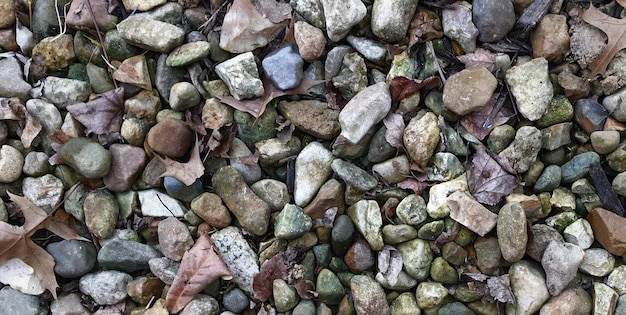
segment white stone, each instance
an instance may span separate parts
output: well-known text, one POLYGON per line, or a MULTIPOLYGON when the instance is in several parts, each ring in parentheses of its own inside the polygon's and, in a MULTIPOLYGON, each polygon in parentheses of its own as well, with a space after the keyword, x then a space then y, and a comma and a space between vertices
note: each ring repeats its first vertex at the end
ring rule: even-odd
POLYGON ((0 266, 0 282, 10 286, 12 288, 25 294, 36 295, 42 294, 44 290, 39 279, 35 273, 33 268, 25 263, 19 258, 12 258, 0 266))
POLYGON ((601 277, 605 276, 610 273, 613 269, 615 264, 615 257, 611 253, 606 250, 602 248, 590 248, 585 250, 583 259, 579 267, 580 271, 596 277, 601 277))
POLYGON ((69 105, 87 101, 89 96, 92 92, 90 84, 86 82, 78 80, 49 76, 43 81, 43 98, 54 104, 59 108, 64 108, 69 105))
POLYGON ((594 282, 592 286, 593 300, 593 315, 612 315, 616 305, 619 295, 609 286, 600 282, 594 282))
POLYGON ((170 217, 168 216, 182 217, 186 211, 180 202, 166 194, 153 189, 138 192, 139 200, 141 207, 142 216, 159 217, 170 217))
POLYGON ((457 191, 468 191, 468 187, 466 174, 462 174, 453 180, 434 185, 429 189, 429 200, 426 208, 429 215, 435 219, 439 219, 447 217, 450 213, 450 209, 446 203, 448 196, 457 191))
POLYGON ((229 89, 232 96, 239 100, 248 98, 261 97, 264 93, 263 83, 259 78, 258 68, 255 61, 254 56, 250 51, 236 56, 221 63, 215 66, 215 70, 219 77, 225 82, 229 89))
POLYGON ((233 277, 232 281, 241 289, 251 296, 255 295, 252 285, 254 275, 260 272, 258 262, 258 258, 244 237, 240 229, 236 227, 230 226, 216 232, 211 235, 211 239, 219 252, 222 259, 231 272, 233 277))
POLYGON ((622 295, 626 294, 626 265, 622 265, 615 268, 609 275, 606 281, 606 284, 614 289, 618 294, 622 295))
POLYGON ((341 126, 341 134, 339 134, 352 143, 358 143, 374 125, 381 121, 388 113, 391 108, 391 97, 389 89, 384 81, 367 87, 354 96, 345 106, 341 111, 339 115, 339 122, 341 126))
POLYGON ((320 188, 332 174, 331 164, 335 157, 333 156, 331 152, 318 142, 310 142, 300 153, 296 159, 295 168, 294 201, 298 206, 303 207, 307 205, 315 196, 320 188))
POLYGON ((581 249, 585 250, 591 247, 594 241, 594 237, 592 228, 588 221, 582 218, 577 220, 565 228, 563 234, 565 241, 574 244, 578 245, 581 249))
POLYGON ((546 284, 545 276, 541 267, 533 262, 523 260, 513 264, 509 270, 511 288, 516 301, 516 315, 531 315, 538 311, 541 307, 550 297, 546 284))
POLYGON ((516 101, 518 110, 522 116, 532 121, 537 120, 543 116, 548 108, 553 95, 553 88, 549 78, 548 67, 548 62, 544 57, 532 59, 532 60, 521 65, 514 66, 507 71, 505 76, 511 92, 516 101))
POLYGON ((330 0, 319 0, 322 4, 326 21, 326 27, 328 36, 332 41, 337 42, 344 38, 348 33, 352 27, 359 23, 366 15, 367 11, 366 7, 361 0, 346 0, 342 1, 330 0))

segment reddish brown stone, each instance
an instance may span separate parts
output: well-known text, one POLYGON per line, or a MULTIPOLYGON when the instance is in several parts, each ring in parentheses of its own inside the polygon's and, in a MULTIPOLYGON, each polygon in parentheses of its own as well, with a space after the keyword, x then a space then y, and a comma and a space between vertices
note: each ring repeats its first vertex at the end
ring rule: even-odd
POLYGON ((163 289, 165 285, 161 280, 156 277, 152 276, 147 277, 143 276, 137 278, 129 283, 127 286, 128 295, 130 296, 132 300, 140 304, 145 304, 149 303, 152 298, 161 296, 163 289))
POLYGON ((589 214, 587 218, 593 230, 595 238, 606 250, 615 255, 620 256, 626 252, 626 229, 624 228, 626 225, 626 218, 620 216, 610 211, 600 208, 595 208, 589 214))
POLYGON ((359 274, 364 271, 370 268, 374 265, 375 261, 375 257, 368 243, 364 240, 359 240, 354 242, 350 248, 349 248, 344 257, 344 261, 349 268, 352 273, 359 274))
POLYGON ((330 179, 322 186, 314 199, 302 210, 314 220, 316 219, 323 218, 326 211, 331 208, 336 207, 338 215, 343 214, 345 209, 344 192, 343 186, 336 179, 330 179))
POLYGON ((147 157, 143 149, 129 144, 112 144, 109 150, 111 153, 112 158, 110 172, 103 178, 104 182, 108 189, 114 192, 122 192, 130 189, 132 183, 136 180, 143 170, 147 162, 147 157))
POLYGON ((153 150, 166 156, 173 158, 179 158, 184 156, 191 146, 194 140, 194 136, 193 132, 183 121, 172 118, 167 118, 162 121, 149 130, 147 137, 147 143, 153 150))

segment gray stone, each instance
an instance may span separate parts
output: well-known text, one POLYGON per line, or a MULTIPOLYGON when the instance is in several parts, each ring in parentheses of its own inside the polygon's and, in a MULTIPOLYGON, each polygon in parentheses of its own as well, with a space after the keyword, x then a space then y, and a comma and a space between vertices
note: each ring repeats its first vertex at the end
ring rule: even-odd
POLYGON ((175 2, 167 2, 163 4, 150 10, 145 12, 135 13, 135 15, 171 24, 176 25, 181 25, 182 21, 184 7, 180 4, 175 2))
POLYGON ((551 241, 548 245, 543 255, 541 263, 546 275, 546 283, 548 288, 548 292, 553 296, 559 295, 565 288, 569 282, 573 280, 576 275, 577 270, 583 259, 584 253, 580 247, 574 244, 567 243, 563 243, 556 241, 551 241))
POLYGON ((222 301, 226 309, 234 313, 241 313, 245 310, 249 308, 250 302, 247 296, 240 288, 235 288, 223 294, 224 295, 222 301))
POLYGON ((476 39, 480 33, 472 21, 472 5, 465 1, 460 1, 442 11, 442 23, 444 35, 458 42, 466 53, 470 53, 474 51, 476 47, 476 39))
POLYGON ((200 94, 193 84, 186 82, 178 82, 171 87, 170 92, 169 101, 170 107, 174 110, 183 112, 184 111, 199 104, 201 100, 200 94))
POLYGON ((300 301, 300 303, 293 309, 292 314, 295 315, 312 315, 316 314, 316 309, 315 304, 312 300, 308 300, 304 299, 300 301))
POLYGON ((351 47, 346 45, 338 45, 329 51, 326 57, 324 69, 325 69, 325 80, 331 80, 339 73, 341 68, 343 64, 344 57, 355 50, 351 47))
POLYGON ((220 310, 219 303, 217 300, 210 296, 202 294, 198 294, 191 300, 179 314, 182 315, 218 315, 220 310))
POLYGON ((171 67, 167 65, 167 54, 161 54, 157 60, 156 73, 154 80, 154 85, 156 86, 157 90, 163 99, 169 100, 171 88, 177 83, 183 81, 183 79, 187 74, 186 68, 178 67, 171 67))
POLYGON ((626 87, 624 87, 619 90, 611 95, 607 96, 602 100, 602 104, 611 114, 614 118, 621 122, 626 121, 626 106, 624 102, 626 99, 626 87))
POLYGON ((344 99, 349 100, 355 97, 355 95, 363 90, 368 86, 367 67, 364 58, 357 52, 350 52, 344 56, 339 70, 336 76, 332 77, 332 83, 335 88, 338 89, 344 99))
POLYGON ((284 47, 272 52, 265 57, 262 62, 263 70, 274 86, 282 90, 286 90, 294 88, 299 84, 302 77, 304 61, 297 52, 297 48, 292 45, 288 45, 284 47))
POLYGON ((29 114, 42 125, 42 130, 39 135, 42 140, 42 142, 44 149, 47 154, 52 154, 51 142, 48 137, 61 128, 63 121, 63 119, 58 109, 54 105, 39 99, 31 99, 26 102, 26 108, 29 114))
POLYGON ((399 296, 395 298, 391 304, 390 309, 391 314, 398 315, 410 315, 421 314, 421 310, 420 310, 418 305, 414 294, 410 292, 403 292, 399 296))
POLYGON ((515 263, 511 266, 509 272, 511 288, 516 301, 516 314, 521 315, 531 315, 538 311, 541 307, 550 297, 546 283, 545 276, 541 267, 534 263, 523 260, 515 263))
POLYGON ((617 267, 611 272, 606 280, 606 284, 614 289, 618 294, 622 295, 626 294, 626 265, 622 265, 617 267))
POLYGON ((550 165, 544 169, 540 176, 535 183, 533 188, 537 192, 549 192, 555 189, 560 186, 561 180, 561 167, 557 165, 550 165))
POLYGON ((497 79, 484 67, 472 67, 456 73, 448 78, 444 86, 443 93, 443 100, 445 108, 459 115, 465 115, 471 112, 478 111, 485 107, 490 100, 497 86, 497 79))
POLYGON ((380 64, 384 64, 387 54, 387 50, 386 46, 378 42, 368 38, 352 36, 348 36, 346 39, 355 50, 368 60, 380 64))
POLYGON ((55 104, 58 108, 62 109, 69 105, 87 101, 89 96, 92 92, 91 85, 87 82, 65 78, 51 76, 47 76, 43 82, 43 98, 49 102, 55 104))
POLYGON ((532 121, 536 121, 544 115, 548 109, 551 100, 553 96, 553 89, 548 76, 548 62, 544 57, 539 57, 520 65, 515 66, 506 71, 506 79, 512 94, 515 98, 518 110, 522 116, 532 121))
POLYGON ((295 11, 307 21, 314 26, 322 30, 326 28, 325 18, 322 6, 320 0, 291 0, 290 4, 295 11))
POLYGON ((258 69, 254 59, 254 56, 250 51, 236 56, 221 63, 215 66, 215 70, 218 75, 227 85, 233 97, 239 100, 248 98, 261 97, 264 93, 263 85, 259 77, 258 69))
POLYGON ((344 256, 347 251, 352 244, 355 237, 354 230, 354 225, 350 218, 346 215, 339 215, 335 220, 334 225, 331 231, 331 245, 334 253, 339 256, 344 256))
POLYGON ((299 298, 297 294, 295 289, 289 286, 285 280, 281 279, 275 279, 273 282, 273 291, 274 303, 275 307, 278 312, 287 312, 298 304, 299 298))
POLYGON ((52 301, 50 308, 52 315, 87 315, 92 314, 86 307, 82 305, 81 296, 79 293, 70 293, 68 294, 60 295, 57 299, 52 301))
POLYGON ((148 245, 133 241, 117 239, 106 243, 100 250, 97 257, 99 265, 106 269, 118 270, 129 273, 140 270, 149 269, 149 262, 151 259, 161 257, 162 255, 159 251, 148 245))
POLYGON ((29 94, 31 87, 29 83, 24 80, 23 75, 22 68, 18 61, 15 57, 6 58, 0 59, 0 68, 3 69, 0 73, 0 97, 17 97, 25 101, 25 100, 29 99, 29 94))
POLYGON ((443 182, 451 180, 457 177, 462 174, 465 170, 463 166, 457 157, 453 154, 449 152, 438 152, 433 155, 428 164, 425 170, 428 176, 428 180, 435 181, 443 182))
POLYGON ((320 0, 323 7, 325 18, 327 33, 330 40, 337 42, 344 38, 348 33, 352 27, 359 23, 366 15, 367 11, 365 5, 359 0, 348 0, 340 3, 332 0, 320 0))
POLYGON ((583 177, 587 176, 589 172, 590 164, 600 162, 600 156, 595 152, 586 152, 575 156, 561 167, 562 179, 563 183, 571 183, 583 177))
POLYGON ((257 196, 267 203, 272 211, 277 211, 282 210, 284 206, 288 204, 290 200, 290 196, 286 184, 280 181, 272 179, 263 179, 256 182, 250 186, 257 196))
MULTIPOLYGON (((406 179, 410 171, 410 161, 406 155, 402 155, 379 163, 372 166, 372 172, 381 178, 386 182, 391 184, 400 182, 406 179)), ((369 153, 368 155, 368 161, 369 159, 369 153)))
POLYGON ((180 262, 176 262, 166 257, 159 257, 157 258, 153 258, 148 261, 150 272, 156 276, 162 281, 166 284, 171 285, 177 273, 180 266, 180 262))
POLYGON ((187 226, 176 218, 172 217, 169 217, 160 222, 159 222, 157 230, 160 250, 164 256, 174 261, 180 261, 186 251, 187 251, 193 246, 194 242, 187 226))
POLYGON ((115 197, 111 193, 106 190, 94 190, 87 193, 83 203, 83 207, 85 219, 85 223, 91 233, 96 237, 102 239, 106 239, 113 236, 113 231, 117 223, 119 212, 119 206, 115 197))
POLYGON ((399 203, 396 208, 396 214, 401 221, 409 225, 418 225, 423 222, 428 218, 428 214, 426 210, 426 204, 424 200, 421 196, 415 194, 411 194, 404 198, 399 203))
POLYGON ((120 37, 132 44, 148 50, 165 53, 181 45, 184 39, 185 34, 183 30, 171 24, 142 17, 136 16, 130 16, 117 25, 120 37))
POLYGON ((490 232, 496 225, 499 220, 497 215, 490 211, 464 191, 458 190, 447 197, 446 203, 450 210, 449 214, 451 218, 477 234, 483 236, 490 232))
POLYGON ((469 308, 462 303, 460 302, 451 302, 453 303, 446 304, 439 309, 438 314, 439 315, 474 315, 475 313, 469 308))
POLYGON ((79 282, 79 288, 81 292, 92 297, 95 303, 102 305, 112 305, 124 300, 127 296, 127 284, 132 280, 132 276, 120 271, 99 271, 99 272, 88 274, 82 277, 79 282))
POLYGON ((483 0, 473 1, 473 20, 480 33, 478 38, 480 41, 489 43, 498 41, 505 37, 508 32, 512 29, 515 23, 515 14, 513 5, 511 1, 483 0))
POLYGON ((374 34, 381 39, 388 42, 395 42, 400 40, 405 37, 410 23, 418 4, 418 0, 411 0, 389 1, 378 0, 374 2, 372 9, 371 27, 374 34))
POLYGON ((519 128, 516 134, 515 139, 506 149, 499 153, 499 157, 506 159, 511 167, 518 173, 522 173, 528 170, 530 166, 536 159, 541 147, 541 133, 537 128, 530 126, 526 126, 519 128))
POLYGON ((615 265, 616 259, 611 253, 606 250, 602 248, 589 248, 584 251, 584 255, 582 261, 579 266, 580 271, 596 277, 602 277, 608 275, 613 269, 615 265))
POLYGON ((433 254, 427 242, 420 239, 415 239, 396 245, 397 249, 401 253, 403 261, 404 269, 409 275, 420 281, 427 279, 429 275, 430 267, 433 258, 433 254))
POLYGON ((526 251, 529 256, 535 260, 539 262, 541 261, 546 248, 551 241, 556 240, 554 241, 564 242, 564 240, 560 233, 555 229, 547 225, 543 224, 536 224, 531 227, 531 231, 529 231, 533 236, 529 241, 526 251))
POLYGON ((476 251, 477 265, 481 272, 488 275, 497 275, 498 270, 504 262, 499 244, 499 240, 494 237, 482 237, 477 239, 474 243, 474 247, 476 251))
POLYGON ((230 157, 230 165, 238 171, 242 175, 244 179, 247 184, 252 184, 259 180, 262 175, 262 171, 260 166, 256 163, 253 164, 240 162, 238 158, 249 156, 253 154, 243 141, 238 138, 234 138, 231 143, 228 153, 230 157))
POLYGON ((27 315, 33 315, 46 314, 47 310, 40 308, 39 301, 37 296, 22 293, 8 286, 4 286, 0 291, 0 302, 2 306, 0 312, 4 315, 14 314, 27 315))
POLYGON ((429 191, 429 196, 427 206, 426 208, 429 216, 435 219, 439 219, 447 217, 450 213, 450 209, 447 204, 448 196, 457 191, 469 191, 466 174, 462 174, 453 180, 433 185, 429 191))
POLYGON ((349 185, 354 188, 361 191, 368 191, 376 187, 378 183, 375 177, 371 175, 367 172, 356 165, 352 163, 345 161, 341 159, 336 159, 332 161, 331 167, 336 175, 349 185))
POLYGON ((571 224, 567 226, 563 232, 564 239, 568 242, 579 246, 583 250, 590 248, 594 241, 594 237, 592 228, 588 221, 582 218, 577 220, 571 224))
POLYGON ((499 211, 497 222, 497 229, 498 239, 503 258, 510 262, 515 262, 521 260, 525 253, 528 237, 526 227, 527 223, 524 210, 519 203, 515 202, 504 204, 504 206, 499 211))
POLYGON ((301 206, 306 206, 315 196, 320 187, 325 183, 332 173, 331 165, 334 158, 331 152, 324 147, 320 142, 310 142, 300 153, 296 159, 295 168, 295 175, 294 198, 296 205, 301 206))
POLYGON ((325 304, 330 305, 337 305, 344 298, 345 294, 342 284, 337 276, 333 272, 328 269, 323 269, 317 274, 316 285, 316 290, 318 293, 318 297, 319 301, 325 304))
POLYGON ((548 150, 554 150, 571 143, 570 133, 574 123, 568 122, 570 123, 561 123, 550 126, 541 130, 542 136, 542 148, 548 150))
POLYGON ((253 278, 259 271, 258 258, 244 237, 240 229, 236 227, 231 226, 218 231, 212 234, 211 238, 220 254, 224 262, 228 267, 232 274, 234 283, 238 285, 238 287, 252 297, 254 293, 252 285, 253 278))
POLYGON ((608 154, 615 150, 619 146, 620 140, 620 135, 618 131, 614 130, 608 130, 604 131, 595 131, 590 134, 590 138, 592 146, 595 152, 599 154, 608 154))
POLYGON ((327 140, 332 139, 339 135, 341 128, 338 120, 339 110, 329 108, 327 103, 314 100, 302 100, 293 102, 281 101, 278 106, 279 112, 293 124, 297 129, 301 131, 319 138, 327 140))
POLYGON ((52 243, 46 246, 46 250, 54 259, 55 263, 54 270, 57 275, 66 278, 78 278, 88 273, 95 266, 97 259, 97 252, 95 247, 91 243, 77 240, 63 240, 63 241, 52 243))
POLYGON ((355 275, 350 282, 350 289, 351 289, 354 302, 354 307, 358 315, 359 314, 389 314, 390 312, 388 304, 386 300, 386 295, 384 290, 378 282, 366 275, 355 275))
POLYGON ((44 175, 52 170, 52 168, 48 160, 49 158, 47 154, 43 152, 31 151, 25 156, 24 160, 23 173, 28 176, 35 177, 44 175))

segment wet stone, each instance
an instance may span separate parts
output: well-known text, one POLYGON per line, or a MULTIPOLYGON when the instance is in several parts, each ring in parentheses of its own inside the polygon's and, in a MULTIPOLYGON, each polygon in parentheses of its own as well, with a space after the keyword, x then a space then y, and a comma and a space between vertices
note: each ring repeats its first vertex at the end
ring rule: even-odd
POLYGON ((297 52, 297 49, 292 45, 288 45, 269 54, 262 60, 262 66, 264 71, 274 86, 282 90, 286 90, 294 88, 298 85, 302 77, 303 67, 303 60, 297 52))

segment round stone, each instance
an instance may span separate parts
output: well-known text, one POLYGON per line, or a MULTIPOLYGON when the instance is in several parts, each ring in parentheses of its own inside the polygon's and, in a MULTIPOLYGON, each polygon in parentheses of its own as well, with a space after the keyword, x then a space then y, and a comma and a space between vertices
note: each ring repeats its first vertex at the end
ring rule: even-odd
POLYGON ((9 183, 17 180, 21 175, 24 164, 24 156, 18 150, 11 146, 7 145, 3 145, 0 149, 0 183, 9 183))
POLYGON ((77 278, 86 274, 94 267, 96 263, 97 253, 96 249, 92 243, 78 240, 64 240, 59 242, 49 244, 46 248, 46 251, 54 258, 55 262, 54 270, 57 275, 66 278, 77 278))
POLYGON ((184 156, 190 148, 194 140, 194 136, 193 132, 183 121, 172 118, 166 118, 150 129, 147 136, 147 143, 153 150, 166 156, 173 158, 179 158, 184 156))

